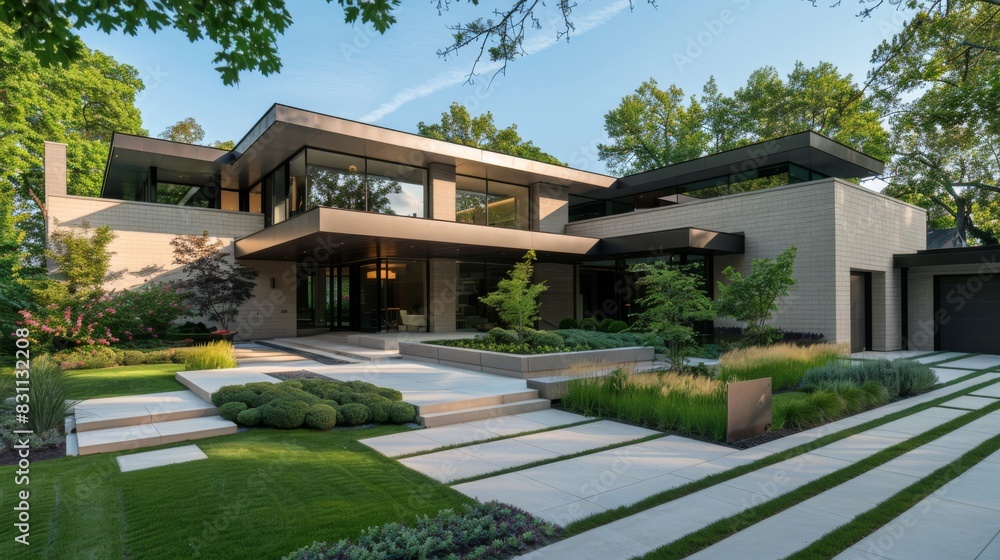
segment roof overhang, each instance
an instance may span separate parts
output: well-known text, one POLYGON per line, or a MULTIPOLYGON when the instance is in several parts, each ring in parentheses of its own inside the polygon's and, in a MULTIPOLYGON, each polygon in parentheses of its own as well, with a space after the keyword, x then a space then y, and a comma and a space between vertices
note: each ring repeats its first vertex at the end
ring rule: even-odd
POLYGON ((600 251, 602 255, 632 257, 674 253, 691 253, 712 255, 743 254, 745 247, 745 235, 718 232, 694 228, 680 228, 676 229, 601 239, 600 251))
POLYGON ((1000 246, 988 246, 986 247, 974 247, 956 248, 922 251, 910 254, 894 254, 894 267, 899 268, 911 268, 935 266, 949 266, 980 265, 984 267, 984 271, 991 274, 1000 274, 1000 246))
POLYGON ((884 162, 815 132, 807 131, 718 153, 621 178, 613 189, 595 189, 585 195, 592 198, 606 199, 639 194, 647 191, 742 173, 778 164, 791 163, 810 169, 829 177, 850 178, 864 178, 880 174, 884 169, 884 162))
POLYGON ((514 230, 488 226, 320 207, 238 240, 235 244, 235 256, 240 259, 306 262, 312 260, 323 262, 349 262, 377 257, 475 259, 490 258, 513 261, 522 257, 527 250, 535 250, 540 260, 551 262, 575 262, 586 256, 596 256, 599 252, 600 239, 533 231, 514 230))
POLYGON ((246 136, 239 141, 232 153, 236 158, 234 169, 240 176, 241 184, 252 184, 305 146, 425 168, 434 163, 454 166, 459 174, 524 185, 547 183, 565 186, 572 192, 608 188, 616 182, 614 177, 531 160, 407 133, 282 105, 276 104, 259 120, 246 136))
POLYGON ((233 158, 227 150, 188 144, 159 139, 115 133, 112 139, 101 197, 106 198, 120 199, 125 188, 137 188, 145 181, 151 168, 157 168, 157 181, 200 186, 217 183, 217 177, 225 172, 233 158))

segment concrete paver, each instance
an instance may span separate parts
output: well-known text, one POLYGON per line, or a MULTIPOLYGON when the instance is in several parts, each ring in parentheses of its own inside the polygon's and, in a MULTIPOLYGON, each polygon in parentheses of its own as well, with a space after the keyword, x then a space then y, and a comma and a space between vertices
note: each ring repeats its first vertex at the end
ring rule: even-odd
POLYGON ((954 369, 943 367, 933 367, 932 370, 937 376, 940 383, 946 383, 973 373, 968 370, 954 369))
POLYGON ((184 446, 126 455, 118 456, 117 461, 122 472, 128 472, 161 466, 176 464, 198 460, 207 459, 203 451, 195 445, 184 446))
MULTIPOLYGON (((913 358, 913 361, 925 364, 941 362, 941 361, 953 359, 968 355, 966 353, 956 352, 940 352, 935 354, 918 358, 913 358)), ((953 364, 949 363, 943 367, 948 367, 953 364)))
POLYGON ((978 410, 991 404, 995 404, 998 400, 989 398, 967 395, 950 400, 940 405, 943 407, 964 409, 965 410, 978 410))
POLYGON ((994 368, 1000 366, 1000 355, 983 354, 943 364, 945 367, 954 368, 962 368, 976 370, 994 368))

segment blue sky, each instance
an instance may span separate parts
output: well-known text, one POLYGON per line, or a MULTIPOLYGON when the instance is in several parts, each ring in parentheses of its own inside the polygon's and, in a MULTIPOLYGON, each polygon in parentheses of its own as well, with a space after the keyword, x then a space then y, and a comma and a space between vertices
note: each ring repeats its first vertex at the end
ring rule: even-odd
POLYGON ((487 60, 474 84, 463 83, 476 54, 471 48, 445 60, 435 52, 450 41, 447 25, 490 10, 486 3, 477 9, 461 3, 439 16, 433 1, 407 2, 398 10, 398 22, 385 36, 359 25, 345 25, 339 7, 322 2, 289 2, 294 24, 277 43, 284 66, 280 74, 267 77, 245 72, 238 87, 224 86, 212 66, 214 45, 206 41, 191 43, 173 29, 131 37, 83 30, 84 42, 136 67, 147 85, 138 102, 146 129, 154 136, 178 120, 191 116, 204 126, 207 140, 239 139, 271 104, 276 102, 414 133, 418 121, 435 122, 454 100, 465 104, 476 114, 491 110, 498 126, 516 123, 522 136, 572 166, 602 173, 605 165, 596 158, 596 144, 604 140, 603 116, 643 81, 653 76, 662 86, 675 82, 689 94, 698 93, 712 74, 727 94, 744 83, 752 70, 770 64, 784 76, 799 59, 809 66, 826 60, 863 81, 873 48, 899 30, 903 15, 886 5, 871 20, 858 19, 856 2, 830 9, 828 0, 820 0, 817 7, 804 0, 721 0, 679 3, 660 0, 656 9, 639 0, 630 12, 628 0, 580 0, 573 16, 577 29, 568 41, 555 42, 551 5, 542 15, 543 30, 530 33, 526 43, 531 54, 510 64, 505 75, 494 76, 487 60))

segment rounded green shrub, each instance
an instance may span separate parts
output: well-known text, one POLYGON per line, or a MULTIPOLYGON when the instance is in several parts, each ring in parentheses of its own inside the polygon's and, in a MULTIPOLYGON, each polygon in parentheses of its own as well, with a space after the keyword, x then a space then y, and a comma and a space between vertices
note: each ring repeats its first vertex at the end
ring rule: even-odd
POLYGON ((223 419, 231 421, 235 421, 240 413, 248 409, 247 403, 238 402, 230 402, 223 405, 220 409, 220 414, 223 419))
POLYGON ((561 320, 559 324, 559 329, 564 330, 571 329, 575 329, 579 328, 578 322, 573 318, 566 318, 561 320))
POLYGON ((416 409, 411 404, 399 401, 389 404, 389 419, 392 423, 399 424, 403 424, 414 421, 416 414, 416 409))
POLYGON ((607 332, 612 333, 619 333, 624 331, 628 328, 628 324, 623 321, 615 320, 610 323, 607 329, 607 332))
POLYGON ((582 319, 579 324, 579 328, 583 330, 593 331, 597 330, 598 322, 593 318, 588 318, 590 317, 582 319))
POLYGON ((390 419, 390 410, 389 408, 393 401, 387 402, 377 402, 364 405, 368 407, 370 414, 369 421, 380 424, 388 423, 390 419))
POLYGON ((254 396, 253 392, 248 390, 242 385, 230 385, 222 387, 211 396, 212 403, 217 407, 221 407, 226 404, 232 402, 241 402, 249 404, 253 401, 254 396))
POLYGON ((345 382, 343 384, 347 390, 357 393, 371 393, 376 392, 379 388, 377 385, 367 382, 356 380, 345 382))
POLYGON ((239 413, 236 418, 236 422, 241 425, 251 427, 260 425, 262 421, 262 413, 260 408, 249 408, 239 413))
POLYGON ((333 428, 337 422, 337 412, 333 407, 323 404, 316 404, 309 407, 305 417, 305 425, 309 428, 319 430, 328 430, 333 428))
POLYGON ((305 417, 310 407, 306 402, 284 398, 278 398, 261 407, 263 423, 267 426, 280 429, 293 429, 302 426, 305 420, 305 417))
POLYGON ((504 329, 499 327, 495 328, 490 330, 487 335, 489 339, 501 344, 515 344, 521 341, 516 331, 504 329))
POLYGON ((379 387, 375 393, 392 401, 402 401, 402 393, 395 389, 383 387, 379 387))
POLYGON ((338 416, 338 423, 341 423, 341 416, 343 419, 343 424, 353 426, 361 425, 368 421, 370 415, 369 408, 363 404, 355 403, 343 405, 337 408, 338 416))
POLYGON ((124 350, 121 355, 121 364, 127 366, 146 364, 146 353, 138 350, 124 350))
POLYGON ((558 334, 548 331, 533 331, 525 337, 527 344, 538 347, 541 346, 559 349, 566 347, 566 341, 558 334))
POLYGON ((277 398, 280 394, 276 384, 265 382, 253 382, 245 385, 247 393, 245 402, 251 407, 260 407, 277 398))
POLYGON ((610 318, 606 318, 597 323, 597 327, 598 331, 603 332, 609 332, 610 325, 612 324, 614 320, 610 318))

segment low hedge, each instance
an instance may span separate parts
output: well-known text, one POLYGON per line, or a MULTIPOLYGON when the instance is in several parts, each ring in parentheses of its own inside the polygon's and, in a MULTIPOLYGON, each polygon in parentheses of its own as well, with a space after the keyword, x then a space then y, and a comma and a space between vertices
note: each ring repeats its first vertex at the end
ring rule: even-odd
POLYGON ((843 361, 834 362, 822 367, 814 368, 806 372, 799 385, 807 389, 826 383, 845 381, 850 381, 860 386, 872 382, 879 384, 887 390, 889 398, 906 397, 925 392, 938 383, 938 379, 929 366, 905 359, 898 359, 893 361, 883 360, 864 361, 856 365, 843 361))
POLYGON ((368 423, 389 424, 404 424, 414 421, 417 411, 411 404, 402 402, 402 394, 396 390, 361 381, 313 380, 287 380, 279 383, 258 382, 224 386, 211 396, 213 404, 220 408, 223 417, 245 426, 265 426, 280 429, 293 429, 305 426, 312 429, 327 430, 337 425, 354 426, 368 423))
POLYGON ((419 517, 415 526, 393 523, 366 529, 356 541, 343 540, 331 545, 322 541, 295 551, 282 560, 348 560, 362 558, 369 560, 385 560, 405 558, 420 559, 443 558, 458 560, 503 560, 527 553, 551 542, 559 535, 557 527, 515 507, 495 502, 465 506, 465 511, 443 510, 432 518, 427 516, 419 517))
POLYGON ((150 364, 183 363, 191 349, 187 348, 153 349, 149 350, 139 349, 122 349, 106 346, 94 345, 92 346, 80 346, 58 351, 52 355, 64 370, 73 369, 96 369, 123 366, 150 364))
MULTIPOLYGON (((469 339, 462 339, 431 341, 427 343, 446 346, 518 354, 536 354, 609 349, 642 346, 656 348, 658 352, 664 352, 663 341, 656 334, 637 332, 603 332, 595 330, 587 330, 583 328, 585 319, 581 324, 579 329, 564 329, 549 331, 528 330, 522 343, 515 331, 498 328, 491 329, 487 335, 469 339)), ((618 321, 611 321, 607 327, 612 330, 619 328, 625 323, 618 321)), ((596 329, 596 321, 588 319, 593 321, 596 329)))

